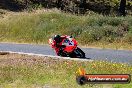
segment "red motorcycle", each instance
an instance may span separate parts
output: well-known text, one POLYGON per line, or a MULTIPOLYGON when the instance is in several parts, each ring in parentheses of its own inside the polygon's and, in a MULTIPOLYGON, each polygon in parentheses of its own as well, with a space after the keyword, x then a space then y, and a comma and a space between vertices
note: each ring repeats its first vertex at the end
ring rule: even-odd
POLYGON ((85 58, 85 54, 81 49, 77 47, 77 41, 73 38, 71 38, 68 36, 62 40, 59 44, 59 46, 60 46, 62 47, 58 48, 54 46, 54 41, 51 37, 49 40, 49 44, 50 44, 52 48, 54 48, 58 56, 68 57, 75 58, 85 58), (60 51, 62 52, 59 52, 60 51))

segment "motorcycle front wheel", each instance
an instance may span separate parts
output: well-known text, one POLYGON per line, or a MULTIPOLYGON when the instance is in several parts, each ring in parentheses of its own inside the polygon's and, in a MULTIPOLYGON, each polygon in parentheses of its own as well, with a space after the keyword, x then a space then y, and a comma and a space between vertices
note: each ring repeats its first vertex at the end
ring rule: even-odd
POLYGON ((85 58, 85 54, 81 49, 77 47, 77 49, 75 49, 71 56, 73 57, 80 58, 85 58))

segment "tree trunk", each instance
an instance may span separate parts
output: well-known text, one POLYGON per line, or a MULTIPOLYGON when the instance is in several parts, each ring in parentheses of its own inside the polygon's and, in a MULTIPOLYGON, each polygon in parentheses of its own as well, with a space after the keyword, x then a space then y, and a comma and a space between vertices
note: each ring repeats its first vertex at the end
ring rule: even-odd
POLYGON ((126 16, 125 8, 126 6, 126 0, 122 0, 120 1, 119 14, 121 16, 126 16))
POLYGON ((86 0, 81 0, 81 2, 79 6, 80 10, 81 15, 82 14, 85 14, 86 10, 86 0))

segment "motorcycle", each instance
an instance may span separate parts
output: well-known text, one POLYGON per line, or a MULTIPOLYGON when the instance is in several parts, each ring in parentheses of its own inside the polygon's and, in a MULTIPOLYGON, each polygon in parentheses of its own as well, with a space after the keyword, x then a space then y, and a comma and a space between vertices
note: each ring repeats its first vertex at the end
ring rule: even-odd
MULTIPOLYGON (((66 57, 77 58, 85 58, 85 53, 76 45, 78 44, 76 40, 73 38, 66 38, 61 41, 63 42, 60 42, 59 46, 60 44, 61 48, 59 48, 60 53, 59 51, 58 56, 66 57)), ((55 49, 54 45, 53 47, 54 43, 54 41, 51 37, 49 40, 49 45, 50 43, 51 47, 55 49)))

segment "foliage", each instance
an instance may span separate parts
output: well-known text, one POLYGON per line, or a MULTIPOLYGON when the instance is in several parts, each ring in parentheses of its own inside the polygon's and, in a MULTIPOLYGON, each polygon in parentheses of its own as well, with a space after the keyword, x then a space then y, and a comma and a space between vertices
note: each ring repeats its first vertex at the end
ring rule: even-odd
POLYGON ((129 43, 130 45, 131 39, 132 25, 132 21, 131 16, 121 17, 116 17, 104 16, 96 14, 90 15, 92 14, 90 14, 86 16, 78 16, 64 13, 56 11, 51 11, 41 12, 44 10, 40 10, 39 14, 38 12, 25 13, 21 13, 17 15, 15 15, 15 14, 6 19, 2 19, 0 22, 0 29, 1 33, 0 36, 1 36, 0 40, 3 41, 21 42, 36 43, 47 43, 48 38, 56 34, 69 35, 71 35, 77 39, 79 43, 85 45, 96 42, 102 42, 113 43, 118 41, 118 43, 129 43))
MULTIPOLYGON (((17 11, 24 9, 29 10, 29 11, 33 9, 44 8, 42 7, 47 8, 57 8, 67 12, 77 13, 82 14, 87 13, 87 10, 89 13, 89 10, 92 11, 106 15, 110 14, 113 15, 117 14, 117 12, 120 2, 120 0, 9 0, 11 1, 7 0, 6 1, 1 3, 2 6, 0 7, 7 9, 17 11), (86 1, 85 3, 82 1, 86 1), (9 3, 6 3, 7 2, 9 3)), ((132 4, 131 0, 127 0, 126 9, 127 13, 131 15, 132 14, 131 12, 132 4)))

